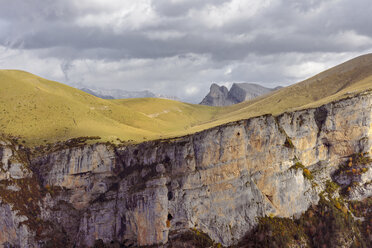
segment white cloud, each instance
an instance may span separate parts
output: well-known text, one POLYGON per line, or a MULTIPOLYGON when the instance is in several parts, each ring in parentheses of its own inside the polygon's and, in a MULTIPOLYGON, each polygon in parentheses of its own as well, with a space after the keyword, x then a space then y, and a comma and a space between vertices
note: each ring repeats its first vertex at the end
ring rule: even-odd
POLYGON ((333 38, 335 43, 339 44, 344 46, 355 47, 372 46, 372 38, 368 36, 358 34, 353 30, 345 30, 347 31, 342 31, 332 37, 333 38))
POLYGON ((156 93, 176 96, 185 101, 198 102, 207 94, 211 83, 215 82, 228 86, 235 82, 254 82, 269 87, 294 83, 337 64, 372 50, 372 31, 368 25, 372 11, 372 6, 368 0, 314 0, 308 1, 286 0, 140 0, 53 0, 46 3, 42 0, 5 0, 0 9, 0 68, 22 69, 50 79, 71 84, 80 82, 89 86, 119 88, 130 90, 139 90, 148 89, 156 93))
MULTIPOLYGON (((89 13, 78 17, 75 22, 78 26, 85 27, 99 27, 108 29, 112 29, 117 33, 121 33, 127 30, 136 30, 150 26, 156 26, 160 20, 153 8, 152 8, 150 0, 141 0, 131 1, 127 0, 121 1, 114 0, 106 1, 108 0, 102 1, 96 0, 92 3, 97 7, 102 7, 104 11, 89 13)), ((80 6, 83 8, 90 5, 83 2, 80 6)))
POLYGON ((241 20, 246 20, 255 16, 259 12, 274 2, 276 0, 231 0, 233 1, 226 2, 220 5, 207 5, 204 9, 200 10, 193 10, 190 14, 191 18, 197 18, 201 20, 203 24, 210 28, 218 28, 223 26, 234 21, 241 20))
POLYGON ((233 83, 244 83, 242 82, 237 82, 239 81, 231 82, 226 82, 220 81, 222 82, 217 82, 217 84, 221 86, 225 86, 226 88, 230 89, 233 83))
POLYGON ((187 86, 186 88, 185 86, 185 91, 186 95, 191 96, 197 94, 199 92, 199 88, 195 86, 187 86))
POLYGON ((304 79, 305 78, 310 77, 326 69, 327 69, 327 65, 325 63, 313 61, 308 61, 298 64, 292 65, 285 68, 284 73, 287 77, 294 78, 304 79))
POLYGON ((18 50, 10 49, 4 46, 0 46, 0 69, 16 69, 28 71, 43 77, 63 82, 64 80, 64 75, 60 68, 60 60, 56 58, 40 58, 33 52, 25 50, 18 50))
POLYGON ((230 75, 232 72, 232 68, 231 67, 227 67, 224 73, 226 75, 230 75))

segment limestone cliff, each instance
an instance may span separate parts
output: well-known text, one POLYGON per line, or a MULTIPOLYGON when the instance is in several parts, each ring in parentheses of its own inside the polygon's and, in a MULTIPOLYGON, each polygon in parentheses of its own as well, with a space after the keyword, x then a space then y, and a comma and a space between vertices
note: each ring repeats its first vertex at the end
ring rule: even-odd
POLYGON ((0 243, 5 247, 61 247, 80 247, 93 246, 98 239, 106 243, 114 241, 127 246, 131 245, 138 246, 167 244, 168 240, 188 230, 197 230, 206 234, 214 241, 225 246, 236 244, 258 224, 258 218, 266 216, 297 217, 319 202, 320 195, 326 188, 326 182, 332 180, 338 182, 347 192, 348 200, 359 200, 372 196, 371 165, 369 159, 353 180, 340 173, 340 167, 357 154, 367 157, 371 154, 372 116, 372 94, 366 93, 354 97, 333 102, 314 109, 300 110, 275 116, 265 115, 220 126, 191 135, 171 140, 152 141, 134 145, 116 146, 102 144, 53 147, 49 150, 29 151, 10 139, 3 138, 0 149, 0 243))

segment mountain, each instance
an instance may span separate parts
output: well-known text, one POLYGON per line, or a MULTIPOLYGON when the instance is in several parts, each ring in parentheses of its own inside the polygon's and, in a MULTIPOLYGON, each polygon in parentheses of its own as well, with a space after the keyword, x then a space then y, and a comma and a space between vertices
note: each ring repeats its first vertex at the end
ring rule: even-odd
POLYGON ((220 86, 216 84, 213 83, 210 88, 210 92, 208 94, 203 100, 200 104, 202 105, 215 106, 225 106, 233 104, 233 103, 228 100, 228 89, 224 86, 220 86))
POLYGON ((82 91, 57 82, 47 80, 23 71, 9 70, 0 70, 0 126, 3 133, 10 134, 20 137, 30 145, 36 145, 59 141, 82 136, 100 136, 102 141, 114 141, 119 138, 123 140, 134 140, 138 142, 148 139, 158 138, 180 130, 184 131, 194 123, 209 121, 215 110, 209 108, 165 99, 150 98, 115 100, 101 99, 82 91))
POLYGON ((79 89, 97 97, 104 99, 117 99, 138 98, 160 98, 174 100, 178 100, 177 97, 167 96, 159 94, 152 93, 152 92, 147 90, 141 91, 129 91, 118 89, 107 89, 89 88, 83 87, 79 89))
POLYGON ((346 62, 299 83, 238 104, 221 108, 183 103, 164 99, 144 98, 113 100, 101 99, 79 90, 22 71, 0 70, 0 247, 169 247, 370 247, 372 194, 372 55, 365 55, 346 62))
MULTIPOLYGON (((101 99, 79 90, 62 84, 44 79, 26 72, 13 70, 0 70, 0 125, 2 132, 22 137, 29 144, 40 144, 84 136, 100 136, 102 141, 113 141, 117 139, 139 141, 180 136, 190 134, 225 123, 267 114, 277 115, 286 111, 319 106, 323 104, 357 94, 371 87, 372 73, 372 55, 368 54, 348 61, 304 81, 269 93, 248 101, 221 108, 183 103, 171 100, 150 98, 115 100, 101 99)), ((226 89, 220 93, 226 94, 226 89)))
POLYGON ((210 91, 200 104, 204 105, 213 106, 226 106, 239 103, 245 101, 253 99, 257 97, 282 88, 280 86, 272 89, 261 86, 256 84, 246 83, 234 83, 229 91, 225 86, 219 86, 216 84, 211 84, 210 91))

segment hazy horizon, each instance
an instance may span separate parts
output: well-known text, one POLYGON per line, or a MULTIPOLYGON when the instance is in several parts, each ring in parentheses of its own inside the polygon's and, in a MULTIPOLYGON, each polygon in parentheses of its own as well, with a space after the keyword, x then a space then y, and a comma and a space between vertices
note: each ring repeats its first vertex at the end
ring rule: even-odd
POLYGON ((193 0, 157 1, 146 0, 132 1, 110 0, 81 1, 63 0, 50 1, 32 0, 28 1, 12 0, 0 0, 0 69, 21 69, 46 78, 74 86, 79 85, 90 87, 136 91, 148 90, 157 94, 174 96, 185 102, 199 103, 207 93, 212 83, 229 86, 233 83, 255 83, 267 87, 285 86, 300 81, 347 60, 372 51, 372 31, 369 26, 372 7, 367 0, 331 0, 327 1, 263 0, 242 1, 238 0, 197 1, 193 0))

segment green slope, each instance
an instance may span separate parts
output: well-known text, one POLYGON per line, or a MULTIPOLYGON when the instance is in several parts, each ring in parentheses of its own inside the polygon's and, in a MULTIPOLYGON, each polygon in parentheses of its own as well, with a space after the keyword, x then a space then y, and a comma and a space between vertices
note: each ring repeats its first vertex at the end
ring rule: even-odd
POLYGON ((13 70, 0 70, 0 132, 20 137, 29 145, 36 145, 83 136, 101 136, 101 141, 132 140, 137 143, 146 140, 179 136, 195 132, 228 122, 269 113, 276 115, 289 110, 318 106, 325 103, 361 92, 372 88, 372 55, 368 54, 344 63, 297 84, 279 90, 254 100, 227 107, 211 107, 184 103, 170 100, 149 98, 116 100, 104 100, 68 86, 41 78, 26 72, 13 70))
POLYGON ((40 144, 45 142, 53 142, 81 136, 101 136, 103 141, 113 141, 119 138, 123 140, 133 140, 139 142, 145 139, 155 139, 171 131, 184 130, 193 125, 210 119, 215 112, 215 108, 188 104, 174 101, 159 99, 137 99, 133 100, 134 105, 147 105, 148 109, 143 109, 143 112, 137 110, 133 105, 124 101, 112 101, 101 99, 71 87, 55 82, 47 80, 23 71, 7 70, 0 70, 0 126, 1 132, 15 136, 19 136, 31 144, 40 144), (164 115, 166 111, 170 112, 164 115))
POLYGON ((230 121, 248 118, 265 114, 270 114, 277 115, 283 112, 320 106, 329 102, 357 94, 372 89, 372 54, 368 54, 353 59, 323 72, 301 82, 281 89, 260 97, 253 100, 230 106, 220 113, 218 119, 212 123, 207 124, 216 125, 230 121))

